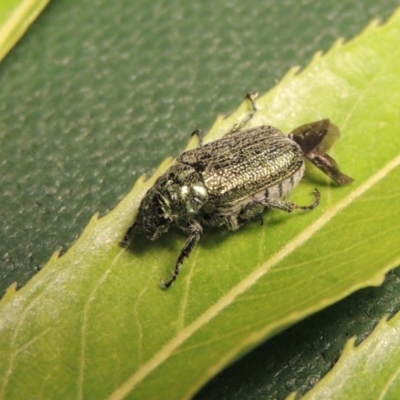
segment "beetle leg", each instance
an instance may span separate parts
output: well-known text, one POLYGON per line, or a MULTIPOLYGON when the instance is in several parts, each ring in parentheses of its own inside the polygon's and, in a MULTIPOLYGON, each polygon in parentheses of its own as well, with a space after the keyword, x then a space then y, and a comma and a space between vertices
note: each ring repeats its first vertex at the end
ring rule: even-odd
POLYGON ((259 215, 255 216, 255 220, 256 218, 259 222, 261 226, 264 225, 264 221, 263 216, 262 214, 257 214, 259 215))
POLYGON ((354 181, 354 179, 342 173, 339 167, 333 158, 327 154, 321 151, 316 150, 311 152, 307 155, 307 159, 311 162, 333 180, 340 185, 348 184, 354 181))
POLYGON ((295 209, 298 209, 308 211, 312 210, 318 206, 320 202, 321 196, 321 195, 318 189, 315 188, 313 192, 315 196, 315 200, 314 201, 311 205, 305 206, 301 206, 295 205, 295 209))
MULTIPOLYGON (((251 109, 247 116, 241 121, 238 123, 234 124, 234 125, 231 130, 227 133, 227 135, 235 133, 241 130, 244 125, 253 117, 257 110, 255 99, 257 98, 258 94, 259 93, 253 92, 247 94, 245 98, 250 101, 251 107, 251 109)), ((196 130, 192 132, 191 136, 197 135, 199 142, 199 147, 202 147, 203 143, 203 136, 201 131, 197 129, 196 130)))
POLYGON ((326 152, 340 136, 339 130, 335 125, 331 123, 329 119, 322 120, 302 125, 291 132, 288 137, 297 143, 301 148, 305 157, 330 178, 340 185, 344 185, 353 182, 354 179, 342 173, 339 167, 333 158, 329 156, 326 152))
POLYGON ((331 137, 331 140, 336 140, 339 136, 339 130, 335 125, 331 123, 329 119, 324 119, 317 121, 313 122, 302 125, 292 131, 288 136, 292 140, 296 142, 301 148, 305 157, 307 157, 308 153, 320 147, 323 141, 331 137))
POLYGON ((161 286, 165 289, 169 288, 177 278, 179 274, 181 267, 185 258, 189 257, 190 254, 196 245, 199 241, 203 230, 202 226, 196 221, 191 223, 188 228, 190 234, 185 244, 180 253, 175 266, 172 277, 169 281, 165 282, 162 279, 161 286))
POLYGON ((313 209, 318 206, 320 201, 321 195, 318 189, 314 189, 315 200, 311 205, 305 206, 301 206, 296 204, 292 202, 287 202, 283 200, 279 199, 268 199, 265 205, 270 208, 273 208, 281 210, 289 213, 293 211, 298 209, 301 210, 309 211, 313 209))
POLYGON ((258 94, 256 92, 252 92, 246 95, 246 99, 250 101, 251 106, 251 110, 247 116, 241 121, 240 122, 235 124, 232 128, 227 134, 228 135, 235 133, 241 130, 244 125, 253 117, 257 110, 255 99, 256 99, 258 94))
POLYGON ((123 240, 119 242, 119 245, 124 248, 127 249, 131 248, 130 247, 129 239, 132 232, 135 228, 135 223, 131 226, 130 226, 125 235, 123 240))
POLYGON ((199 147, 202 147, 203 145, 203 135, 201 130, 197 129, 191 133, 191 136, 197 136, 199 143, 199 147))
POLYGON ((265 205, 263 204, 255 203, 257 204, 252 204, 247 206, 243 209, 241 211, 238 217, 242 223, 242 224, 250 220, 252 220, 256 219, 260 224, 261 226, 264 223, 262 213, 264 211, 265 205))

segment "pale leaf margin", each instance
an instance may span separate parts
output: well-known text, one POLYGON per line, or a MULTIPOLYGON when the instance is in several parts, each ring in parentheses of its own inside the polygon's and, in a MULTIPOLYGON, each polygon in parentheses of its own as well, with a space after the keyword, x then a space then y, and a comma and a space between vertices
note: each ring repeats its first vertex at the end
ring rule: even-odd
MULTIPOLYGON (((136 385, 173 354, 176 349, 197 331, 233 302, 238 296, 247 290, 283 259, 308 240, 313 234, 319 230, 337 214, 348 206, 355 200, 400 165, 400 156, 398 156, 367 181, 325 214, 308 228, 290 242, 278 253, 242 281, 191 324, 182 330, 179 334, 151 359, 147 362, 109 397, 109 400, 123 399, 134 389, 136 385)), ((350 288, 346 294, 346 296, 361 288, 368 286, 377 286, 381 285, 387 272, 400 264, 400 257, 391 264, 386 266, 384 270, 376 276, 370 279, 350 288)), ((260 330, 243 342, 240 347, 247 347, 253 343, 257 343, 269 333, 273 327, 269 326, 264 330, 260 330)), ((235 348, 231 353, 226 354, 219 363, 214 365, 210 372, 210 376, 214 375, 234 357, 237 352, 235 348)), ((315 306, 311 310, 305 309, 303 313, 295 316, 297 320, 304 318, 313 311, 315 312, 315 306)), ((344 297, 342 292, 337 299, 332 298, 330 302, 320 305, 320 309, 336 302, 344 297)), ((197 384, 193 391, 186 398, 190 398, 198 389, 197 384)), ((288 323, 293 320, 293 315, 289 315, 286 322, 288 323)), ((278 320, 279 327, 286 321, 278 320)))
MULTIPOLYGON (((134 386, 142 380, 175 350, 181 344, 189 337, 189 330, 203 326, 215 316, 215 312, 218 312, 226 307, 245 290, 244 286, 249 287, 261 277, 275 264, 280 261, 281 257, 277 255, 249 276, 217 302, 214 307, 209 309, 191 324, 146 363, 121 386, 110 398, 121 398, 132 390, 134 386)), ((159 169, 155 176, 145 182, 141 178, 134 189, 117 207, 113 212, 100 219, 96 216, 92 219, 82 235, 70 251, 85 240, 94 241, 88 245, 93 247, 99 242, 110 244, 115 241, 121 239, 121 232, 127 229, 126 209, 132 210, 132 215, 136 212, 140 198, 158 175, 170 164, 172 160, 167 160, 159 169), (114 225, 111 229, 103 230, 104 222, 113 218, 114 225)), ((398 166, 400 162, 399 157, 396 157, 357 189, 358 193, 355 198, 362 195, 374 183, 398 166)), ((190 397, 205 380, 204 376, 209 376, 224 366, 237 354, 237 349, 231 353, 227 353, 218 364, 210 367, 205 375, 188 390, 186 397, 190 397)), ((385 266, 384 270, 377 276, 368 281, 364 281, 358 286, 349 288, 348 294, 361 287, 380 284, 383 278, 383 273, 399 264, 397 259, 393 265, 385 266)), ((238 347, 244 348, 248 344, 257 343, 271 331, 271 324, 267 330, 261 330, 248 337, 245 342, 239 343, 238 347)), ((306 240, 307 232, 320 221, 320 227, 325 223, 322 216, 320 219, 291 241, 291 246, 298 246, 306 240)), ((287 321, 292 323, 309 314, 311 310, 307 310, 301 314, 287 316, 287 321)), ((347 208, 349 198, 345 198, 336 205, 336 214, 340 211, 337 207, 347 208)), ((312 312, 327 306, 340 298, 330 298, 328 303, 319 304, 317 308, 313 307, 312 312)), ((26 285, 32 287, 36 284, 40 284, 40 279, 35 277, 26 285)), ((58 262, 56 254, 49 262, 46 267, 50 267, 53 262, 58 262)), ((10 291, 3 301, 10 301, 13 290, 10 291)), ((228 119, 223 121, 230 127, 232 122, 228 119)), ((285 79, 295 74, 293 69, 285 79)), ((289 248, 285 249, 287 255, 293 251, 289 248)), ((267 96, 273 96, 273 89, 267 96)), ((223 127, 219 131, 223 132, 227 129, 223 127)), ((236 113, 232 118, 237 119, 236 113)), ((331 218, 336 215, 332 213, 331 218)), ((282 325, 282 319, 279 324, 282 325)))
MULTIPOLYGON (((380 399, 393 398, 399 394, 400 380, 400 367, 399 363, 400 351, 400 312, 392 318, 384 317, 366 339, 356 346, 356 337, 351 338, 346 344, 340 358, 333 368, 315 387, 301 398, 305 400, 332 399, 346 399, 359 398, 375 400, 380 399)), ((297 394, 293 393, 288 399, 295 399, 297 394)))
MULTIPOLYGON (((389 162, 375 174, 311 225, 259 268, 253 272, 232 289, 216 303, 192 323, 183 329, 180 334, 168 343, 126 381, 110 396, 109 400, 123 399, 131 393, 139 383, 173 354, 176 349, 197 331, 204 326, 254 284, 277 264, 307 241, 336 215, 347 207, 390 173, 400 166, 400 155, 389 162)), ((387 272, 398 266, 400 262, 400 256, 383 267, 378 274, 351 287, 345 292, 322 303, 295 315, 288 315, 286 320, 279 320, 275 326, 270 325, 248 337, 238 347, 243 348, 249 348, 260 341, 273 331, 283 325, 288 325, 303 318, 336 302, 364 287, 381 285, 387 272)), ((234 115, 228 118, 220 117, 216 122, 205 139, 205 143, 216 139, 239 119, 237 114, 244 113, 247 105, 243 104, 234 115)), ((212 365, 207 372, 207 378, 212 377, 230 362, 237 354, 237 348, 221 357, 219 363, 212 365)), ((280 87, 295 77, 299 69, 293 67, 277 86, 258 101, 262 103, 264 98, 272 98, 280 87)), ((183 398, 190 399, 207 380, 203 378, 190 388, 183 398)), ((373 21, 356 39, 358 40, 372 31, 380 28, 378 21, 373 21)), ((321 58, 322 54, 318 52, 312 61, 302 72, 306 72, 310 68, 321 58)), ((385 25, 400 17, 400 9, 399 9, 385 25)), ((331 51, 336 49, 344 44, 342 38, 336 42, 331 51)), ((269 122, 274 119, 264 115, 269 122)), ((192 141, 188 148, 193 148, 192 141)), ((260 125, 257 121, 254 125, 260 125)))

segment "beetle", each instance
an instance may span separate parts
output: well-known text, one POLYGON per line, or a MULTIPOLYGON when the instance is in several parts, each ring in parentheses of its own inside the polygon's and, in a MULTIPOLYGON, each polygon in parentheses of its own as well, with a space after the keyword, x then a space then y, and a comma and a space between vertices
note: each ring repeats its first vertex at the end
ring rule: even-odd
POLYGON ((127 232, 121 244, 128 248, 133 232, 146 235, 151 241, 156 239, 175 225, 189 235, 179 255, 171 278, 168 282, 161 281, 163 289, 170 287, 179 274, 184 259, 188 257, 200 239, 204 227, 217 227, 224 226, 233 231, 255 218, 263 223, 262 214, 265 209, 278 209, 289 213, 295 210, 312 210, 320 203, 320 192, 314 189, 315 199, 311 205, 301 206, 286 200, 286 196, 294 189, 303 177, 305 168, 305 158, 310 161, 338 184, 343 186, 354 180, 341 172, 335 160, 326 153, 339 133, 338 128, 328 118, 302 125, 286 136, 276 127, 264 125, 241 131, 242 126, 256 113, 255 94, 251 94, 246 97, 251 103, 251 112, 242 122, 236 125, 222 138, 203 145, 200 131, 192 132, 199 137, 199 147, 182 153, 165 173, 159 177, 142 199, 136 219, 127 232))

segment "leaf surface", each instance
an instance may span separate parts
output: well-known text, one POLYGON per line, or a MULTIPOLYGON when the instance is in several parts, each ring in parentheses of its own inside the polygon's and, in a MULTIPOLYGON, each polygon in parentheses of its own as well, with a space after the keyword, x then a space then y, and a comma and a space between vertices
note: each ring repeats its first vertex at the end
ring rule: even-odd
POLYGON ((322 379, 316 387, 303 397, 304 400, 331 399, 338 399, 342 400, 351 399, 397 399, 400 392, 399 365, 400 352, 400 313, 388 321, 387 318, 383 319, 368 338, 355 348, 355 338, 351 339, 347 344, 341 357, 333 369, 326 377, 322 379))
MULTIPOLYGON (((144 193, 173 160, 166 160, 150 180, 140 179, 133 189, 113 211, 101 219, 94 217, 76 243, 63 257, 54 256, 42 270, 18 293, 11 287, 0 304, 0 378, 0 398, 19 399, 34 396, 41 398, 126 398, 167 399, 189 398, 213 375, 246 351, 305 317, 365 286, 381 284, 386 271, 400 264, 400 210, 398 206, 400 199, 400 124, 398 116, 400 90, 400 12, 380 28, 374 23, 361 35, 347 44, 337 43, 325 56, 317 55, 307 68, 298 75, 294 69, 273 89, 257 101, 259 111, 247 126, 271 124, 287 132, 304 123, 329 116, 341 129, 343 135, 330 152, 343 171, 356 180, 351 186, 338 187, 309 165, 307 180, 294 191, 290 199, 300 204, 310 204, 312 188, 318 187, 322 195, 321 205, 311 212, 297 212, 290 215, 277 211, 265 213, 265 226, 252 223, 234 233, 221 229, 207 231, 187 262, 176 284, 168 291, 159 290, 159 279, 168 277, 185 239, 181 232, 171 231, 154 243, 136 236, 131 252, 120 248, 118 244, 133 221, 144 193)), ((206 140, 219 138, 248 113, 248 104, 244 103, 230 118, 217 120, 206 140)))

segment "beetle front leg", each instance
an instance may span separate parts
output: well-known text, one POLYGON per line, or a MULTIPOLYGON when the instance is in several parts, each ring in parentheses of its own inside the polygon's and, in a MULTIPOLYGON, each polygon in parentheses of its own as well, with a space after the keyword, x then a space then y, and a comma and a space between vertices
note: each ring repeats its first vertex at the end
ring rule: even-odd
POLYGON ((202 226, 196 221, 189 225, 188 230, 190 234, 185 244, 180 253, 175 266, 172 277, 169 281, 165 282, 162 279, 161 286, 165 289, 169 288, 177 278, 179 274, 181 267, 185 258, 188 258, 190 254, 196 245, 199 241, 203 230, 202 226))

